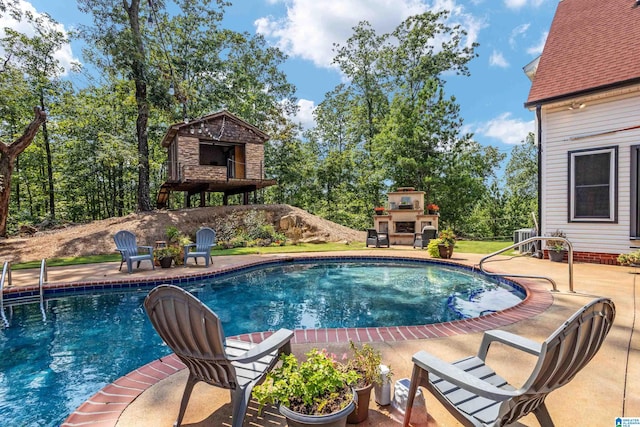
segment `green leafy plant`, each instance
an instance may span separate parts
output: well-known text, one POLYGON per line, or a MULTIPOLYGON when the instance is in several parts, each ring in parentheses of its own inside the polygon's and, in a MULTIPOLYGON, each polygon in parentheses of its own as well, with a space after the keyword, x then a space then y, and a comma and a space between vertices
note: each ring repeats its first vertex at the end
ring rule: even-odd
POLYGON ((351 402, 353 396, 351 386, 358 381, 358 373, 351 369, 346 369, 324 350, 313 349, 306 354, 307 360, 300 363, 295 356, 290 354, 281 356, 282 365, 268 373, 264 382, 253 389, 252 394, 259 404, 260 410, 267 404, 280 404, 296 412, 308 415, 318 415, 332 413, 345 407, 351 402))
MULTIPOLYGON (((377 385, 381 384, 380 368, 379 367, 382 362, 381 353, 373 348, 369 344, 365 344, 358 348, 353 341, 350 341, 350 348, 353 353, 344 366, 348 370, 350 369, 356 371, 360 377, 355 385, 356 388, 362 388, 371 385, 377 385)), ((390 371, 387 377, 389 382, 392 375, 390 371)))
POLYGON ((435 239, 431 239, 428 244, 427 248, 427 252, 430 256, 435 258, 439 258, 439 245, 444 244, 444 240, 437 238, 435 239))
POLYGON ((154 259, 156 260, 160 260, 166 258, 172 258, 175 260, 177 256, 178 256, 180 251, 178 247, 172 246, 168 246, 162 248, 154 249, 154 259))
POLYGON ((439 233, 438 238, 430 240, 427 249, 428 254, 432 257, 436 258, 440 258, 440 251, 439 246, 445 245, 448 248, 455 246, 457 238, 453 230, 449 229, 444 229, 439 233))
POLYGON ((620 254, 617 258, 618 263, 622 265, 640 265, 640 250, 636 250, 636 251, 626 254, 620 254))
MULTIPOLYGON (((547 249, 555 251, 561 251, 566 249, 566 243, 562 240, 550 239, 546 241, 546 245, 547 249)), ((549 234, 548 233, 548 237, 557 237, 566 238, 566 233, 559 229, 557 230, 549 234)))
POLYGON ((178 228, 174 226, 170 226, 166 228, 165 233, 167 237, 167 241, 171 244, 178 244, 182 236, 182 235, 178 228))
POLYGON ((452 229, 443 229, 439 234, 439 240, 441 240, 441 244, 443 244, 448 247, 453 246, 455 246, 455 243, 457 238, 455 234, 452 229))

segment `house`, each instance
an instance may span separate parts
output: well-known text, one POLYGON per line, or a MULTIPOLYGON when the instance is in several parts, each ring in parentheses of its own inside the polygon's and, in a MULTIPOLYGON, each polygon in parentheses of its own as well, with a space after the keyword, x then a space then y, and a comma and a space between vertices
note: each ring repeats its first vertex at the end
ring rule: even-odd
POLYGON ((170 192, 179 191, 186 193, 187 206, 190 206, 190 196, 200 194, 200 205, 204 206, 205 192, 222 192, 225 206, 230 195, 243 194, 243 204, 249 204, 249 194, 253 192, 255 198, 256 190, 276 184, 275 180, 264 179, 264 144, 270 138, 264 132, 227 111, 223 110, 203 117, 197 120, 175 124, 170 127, 162 141, 162 146, 168 150, 167 177, 160 189, 157 200, 157 208, 166 207, 170 192))
POLYGON ((541 235, 546 235, 560 229, 573 244, 575 261, 615 264, 617 255, 629 252, 640 246, 640 0, 560 0, 541 57, 524 68, 533 82, 525 106, 535 112, 536 134, 539 159, 539 223, 541 235))

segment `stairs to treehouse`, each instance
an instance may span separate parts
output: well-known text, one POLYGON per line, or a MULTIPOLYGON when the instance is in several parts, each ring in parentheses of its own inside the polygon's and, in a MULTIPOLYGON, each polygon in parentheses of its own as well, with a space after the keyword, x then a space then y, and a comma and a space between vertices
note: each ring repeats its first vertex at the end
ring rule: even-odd
POLYGON ((156 207, 159 209, 163 209, 167 207, 167 204, 170 192, 170 188, 171 188, 170 184, 169 184, 165 182, 161 186, 157 196, 156 207))

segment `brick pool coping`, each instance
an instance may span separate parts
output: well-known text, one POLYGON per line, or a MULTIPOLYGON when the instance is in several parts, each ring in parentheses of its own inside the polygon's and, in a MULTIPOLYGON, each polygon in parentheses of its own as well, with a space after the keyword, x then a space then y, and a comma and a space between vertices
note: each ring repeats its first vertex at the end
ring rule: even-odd
MULTIPOLYGON (((536 316, 546 310, 553 302, 552 294, 540 285, 533 282, 520 280, 509 280, 522 288, 526 293, 525 299, 516 306, 479 317, 428 325, 360 328, 336 328, 295 330, 292 344, 327 343, 337 343, 352 340, 356 342, 390 342, 434 338, 442 338, 456 335, 480 332, 504 326, 536 316)), ((63 427, 85 426, 100 427, 115 427, 123 411, 142 393, 157 383, 186 368, 174 353, 153 361, 129 373, 103 388, 76 409, 63 423, 63 427)), ((301 255, 254 262, 239 266, 221 268, 212 272, 169 276, 165 278, 139 279, 48 284, 46 289, 62 292, 80 288, 86 290, 138 288, 140 285, 153 286, 163 283, 183 284, 209 278, 213 278, 245 270, 296 261, 359 261, 384 261, 419 262, 442 265, 450 265, 476 271, 474 267, 450 261, 438 261, 396 256, 361 256, 301 255)), ((258 343, 270 336, 273 332, 256 332, 233 337, 247 342, 258 343)), ((34 290, 22 288, 22 292, 34 290)))

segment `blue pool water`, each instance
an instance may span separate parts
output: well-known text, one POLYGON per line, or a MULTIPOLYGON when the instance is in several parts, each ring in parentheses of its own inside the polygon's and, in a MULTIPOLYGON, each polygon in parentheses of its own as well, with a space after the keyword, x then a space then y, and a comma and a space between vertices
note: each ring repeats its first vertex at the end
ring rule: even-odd
MULTIPOLYGON (((184 286, 215 311, 221 318, 227 335, 282 328, 333 328, 429 324, 475 316, 485 312, 507 308, 520 302, 524 295, 520 289, 492 282, 465 270, 426 263, 394 265, 386 264, 325 262, 320 264, 290 264, 260 269, 184 286)), ((0 417, 4 425, 27 426, 57 426, 83 402, 104 386, 138 367, 170 352, 151 327, 142 305, 148 289, 133 291, 114 291, 100 295, 80 295, 48 300, 45 321, 37 304, 16 306, 8 316, 11 326, 0 330, 0 417)))

